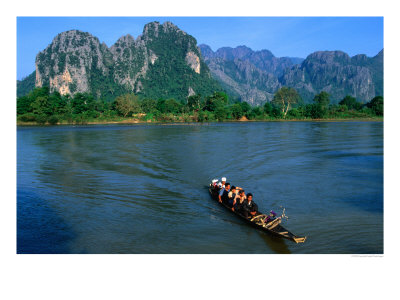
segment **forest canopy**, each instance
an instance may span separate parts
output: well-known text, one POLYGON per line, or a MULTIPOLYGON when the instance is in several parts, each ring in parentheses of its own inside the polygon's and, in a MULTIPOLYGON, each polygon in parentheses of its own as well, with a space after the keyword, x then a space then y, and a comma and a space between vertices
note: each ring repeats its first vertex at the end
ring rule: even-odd
POLYGON ((331 119, 378 118, 383 116, 383 97, 379 96, 372 99, 364 105, 355 98, 348 95, 337 104, 331 103, 329 94, 323 91, 315 96, 312 104, 304 104, 295 89, 283 87, 277 91, 273 101, 267 102, 262 106, 251 106, 246 102, 241 102, 230 99, 226 93, 218 91, 206 96, 198 94, 187 97, 186 101, 179 101, 173 98, 153 98, 127 93, 117 97, 111 102, 104 99, 95 99, 91 93, 78 93, 73 96, 61 94, 57 92, 51 93, 48 87, 36 88, 27 95, 17 98, 17 121, 21 124, 26 123, 49 124, 79 124, 91 122, 123 121, 127 119, 136 119, 140 121, 155 122, 202 122, 248 120, 300 120, 331 119))

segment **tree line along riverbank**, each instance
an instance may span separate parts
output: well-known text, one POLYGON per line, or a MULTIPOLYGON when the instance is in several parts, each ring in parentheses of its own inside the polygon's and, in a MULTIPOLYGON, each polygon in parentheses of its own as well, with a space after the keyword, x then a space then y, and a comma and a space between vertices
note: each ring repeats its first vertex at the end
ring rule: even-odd
POLYGON ((49 87, 36 88, 27 95, 17 98, 17 125, 72 124, 161 122, 207 122, 238 121, 297 121, 320 120, 383 120, 383 97, 379 96, 375 97, 365 104, 358 102, 355 98, 348 95, 336 104, 331 102, 329 94, 324 91, 314 96, 313 103, 305 104, 295 89, 284 87, 276 92, 272 101, 260 106, 251 107, 247 102, 232 102, 225 93, 217 92, 207 96, 195 95, 188 97, 186 103, 179 102, 174 99, 158 99, 142 98, 133 94, 127 94, 116 97, 112 102, 96 99, 89 93, 78 93, 73 96, 69 95, 62 95, 57 92, 50 93, 49 87))

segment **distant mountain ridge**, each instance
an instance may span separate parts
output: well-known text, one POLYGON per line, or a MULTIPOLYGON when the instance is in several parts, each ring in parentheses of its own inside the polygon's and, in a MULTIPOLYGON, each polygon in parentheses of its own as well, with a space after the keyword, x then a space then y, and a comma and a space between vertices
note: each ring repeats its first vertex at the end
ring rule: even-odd
POLYGON ((51 91, 74 95, 79 92, 87 92, 104 99, 113 99, 117 96, 126 93, 133 93, 154 99, 163 98, 174 98, 185 102, 189 95, 199 94, 206 96, 223 89, 234 98, 256 105, 271 101, 276 91, 283 86, 293 87, 299 92, 305 102, 311 102, 315 94, 325 91, 329 93, 333 102, 337 102, 347 95, 355 96, 358 101, 366 102, 378 95, 383 95, 383 50, 373 57, 360 54, 352 57, 341 51, 318 51, 311 54, 304 59, 293 57, 276 57, 268 50, 254 51, 246 46, 224 47, 214 51, 208 46, 204 44, 197 46, 197 40, 170 22, 151 22, 144 26, 143 33, 135 39, 129 34, 118 39, 114 45, 108 47, 91 34, 77 30, 71 30, 58 34, 44 50, 38 53, 35 63, 36 71, 17 83, 17 96, 23 96, 35 87, 49 86, 51 91))
POLYGON ((278 77, 282 75, 284 70, 288 67, 292 67, 295 63, 292 61, 297 61, 301 63, 303 59, 299 58, 293 58, 287 57, 277 58, 268 50, 253 51, 252 49, 246 46, 239 46, 235 48, 228 47, 224 47, 220 48, 214 53, 208 45, 202 44, 199 47, 205 60, 209 60, 219 58, 223 60, 233 60, 238 59, 242 61, 247 61, 251 63, 260 70, 265 71, 274 75, 278 77))
POLYGON ((329 93, 332 99, 337 101, 341 99, 346 95, 350 95, 362 102, 366 102, 379 95, 383 96, 383 49, 377 55, 371 58, 364 55, 358 55, 351 57, 347 54, 341 51, 319 51, 309 55, 301 65, 297 65, 286 71, 280 79, 282 85, 294 87, 301 94, 304 99, 311 99, 313 96, 321 91, 325 91, 329 93))
POLYGON ((239 46, 235 48, 223 47, 214 52, 209 46, 203 44, 199 46, 212 74, 221 84, 229 92, 242 100, 254 105, 261 104, 267 101, 271 101, 275 92, 282 86, 294 87, 302 97, 305 102, 311 102, 315 94, 325 91, 329 93, 333 102, 337 102, 347 95, 355 96, 360 102, 366 102, 378 95, 383 95, 383 50, 372 58, 362 55, 352 57, 341 51, 320 51, 310 54, 306 59, 285 57, 277 58, 269 50, 254 51, 245 46, 239 46))
POLYGON ((250 48, 245 46, 239 46, 235 48, 227 47, 221 48, 214 52, 208 45, 202 44, 199 47, 205 60, 213 75, 230 94, 253 105, 257 105, 272 100, 274 94, 281 86, 278 78, 284 74, 285 69, 294 66, 292 59, 287 57, 281 58, 277 58, 268 50, 254 51, 250 48))

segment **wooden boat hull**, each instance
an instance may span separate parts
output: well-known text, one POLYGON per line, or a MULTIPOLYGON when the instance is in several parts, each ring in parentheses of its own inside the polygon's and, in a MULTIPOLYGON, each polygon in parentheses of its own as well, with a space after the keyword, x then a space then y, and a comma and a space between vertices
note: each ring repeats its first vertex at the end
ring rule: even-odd
POLYGON ((297 236, 286 229, 280 225, 282 219, 278 218, 266 224, 262 224, 262 222, 257 222, 253 220, 248 219, 242 215, 234 211, 228 206, 218 201, 218 193, 217 195, 210 186, 209 190, 211 197, 221 205, 234 214, 252 226, 270 234, 284 238, 292 241, 298 243, 302 243, 306 241, 306 237, 301 237, 297 236))

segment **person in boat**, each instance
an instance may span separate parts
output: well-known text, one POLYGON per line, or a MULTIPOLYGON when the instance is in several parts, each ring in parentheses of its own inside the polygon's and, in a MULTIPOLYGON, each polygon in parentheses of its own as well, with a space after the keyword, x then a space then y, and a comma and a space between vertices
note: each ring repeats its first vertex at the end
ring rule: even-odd
POLYGON ((229 200, 228 201, 230 206, 232 207, 234 206, 234 202, 237 196, 238 196, 237 189, 236 187, 232 185, 232 186, 229 193, 228 192, 228 196, 229 200))
POLYGON ((212 188, 216 189, 214 188, 216 188, 218 183, 218 179, 213 179, 211 184, 212 188))
POLYGON ((244 190, 242 189, 240 189, 233 202, 233 205, 232 210, 237 212, 242 213, 242 210, 244 202, 246 199, 246 195, 244 190))
POLYGON ((227 205, 229 201, 229 197, 230 185, 229 183, 225 183, 225 184, 224 188, 220 190, 218 197, 220 203, 223 203, 227 205))
POLYGON ((243 215, 247 218, 252 218, 255 216, 261 214, 258 212, 258 208, 257 204, 252 201, 253 197, 254 196, 250 193, 249 192, 246 196, 246 201, 244 201, 243 210, 243 215))
POLYGON ((221 183, 220 181, 217 185, 220 189, 224 189, 225 187, 226 181, 226 177, 222 177, 221 179, 221 183))

